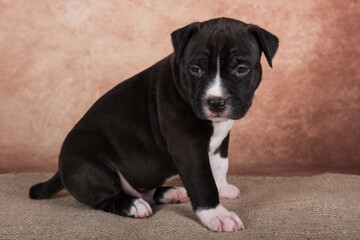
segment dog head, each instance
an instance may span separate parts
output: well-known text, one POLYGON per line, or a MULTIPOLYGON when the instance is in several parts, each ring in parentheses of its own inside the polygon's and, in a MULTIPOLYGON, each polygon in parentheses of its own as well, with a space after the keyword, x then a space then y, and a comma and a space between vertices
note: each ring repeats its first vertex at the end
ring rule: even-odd
POLYGON ((278 48, 278 38, 265 30, 255 25, 247 24, 233 19, 223 18, 219 18, 200 23, 196 22, 175 31, 171 35, 174 51, 175 63, 180 73, 178 81, 182 88, 183 94, 191 105, 194 112, 199 118, 214 121, 225 121, 229 119, 239 119, 243 117, 251 106, 254 93, 261 81, 262 71, 260 61, 261 53, 263 52, 270 66, 272 67, 272 60, 278 48))

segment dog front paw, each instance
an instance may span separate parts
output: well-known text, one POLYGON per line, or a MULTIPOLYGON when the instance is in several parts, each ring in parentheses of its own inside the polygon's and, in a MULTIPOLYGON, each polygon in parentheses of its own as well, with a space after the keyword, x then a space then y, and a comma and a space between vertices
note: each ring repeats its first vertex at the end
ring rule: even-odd
POLYGON ((196 212, 199 218, 203 225, 204 225, 212 231, 217 232, 233 232, 238 230, 242 230, 244 229, 244 225, 243 223, 237 215, 233 212, 231 212, 226 209, 220 204, 216 207, 217 208, 200 210, 196 211, 196 212))
POLYGON ((219 196, 222 199, 234 199, 239 198, 240 194, 240 191, 236 186, 228 184, 223 186, 222 186, 218 188, 219 196))

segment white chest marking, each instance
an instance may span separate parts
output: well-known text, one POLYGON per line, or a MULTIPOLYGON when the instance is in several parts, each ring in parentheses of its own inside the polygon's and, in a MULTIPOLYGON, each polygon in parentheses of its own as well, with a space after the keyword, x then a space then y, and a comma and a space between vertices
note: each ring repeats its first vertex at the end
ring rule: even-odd
POLYGON ((226 178, 227 173, 229 164, 227 157, 223 158, 218 151, 216 154, 215 151, 219 148, 221 144, 228 134, 231 129, 233 124, 233 120, 229 120, 224 122, 212 122, 214 128, 212 137, 211 137, 209 145, 209 159, 213 176, 220 193, 221 188, 228 185, 226 178))
POLYGON ((213 128, 214 128, 212 136, 210 140, 209 147, 209 156, 214 154, 214 152, 218 149, 222 142, 228 134, 231 129, 233 124, 233 120, 226 120, 228 121, 220 122, 213 122, 213 128))

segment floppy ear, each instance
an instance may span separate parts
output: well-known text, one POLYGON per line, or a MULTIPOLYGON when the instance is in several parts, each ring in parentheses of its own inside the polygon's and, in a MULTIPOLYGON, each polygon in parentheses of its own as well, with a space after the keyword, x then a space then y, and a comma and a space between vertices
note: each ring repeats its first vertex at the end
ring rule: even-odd
POLYGON ((255 25, 249 25, 248 30, 249 32, 255 36, 257 40, 260 47, 261 51, 263 51, 266 57, 268 63, 272 68, 272 60, 277 50, 279 45, 279 41, 277 37, 269 32, 255 25))
POLYGON ((172 43, 173 45, 177 64, 179 64, 185 48, 187 44, 190 39, 200 28, 200 24, 199 22, 195 22, 191 24, 177 30, 172 33, 171 34, 172 43))

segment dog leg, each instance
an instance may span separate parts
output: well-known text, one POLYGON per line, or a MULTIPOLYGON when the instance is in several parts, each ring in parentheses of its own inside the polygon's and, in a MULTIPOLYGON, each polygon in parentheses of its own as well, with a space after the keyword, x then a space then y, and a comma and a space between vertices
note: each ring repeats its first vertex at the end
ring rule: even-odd
POLYGON ((229 165, 228 154, 229 133, 228 136, 224 139, 219 147, 216 151, 213 148, 209 153, 209 159, 213 176, 217 186, 220 198, 234 199, 239 197, 240 193, 239 189, 235 186, 228 183, 226 177, 229 165))
POLYGON ((64 185, 71 195, 79 201, 96 209, 99 209, 107 212, 129 217, 140 218, 148 217, 152 214, 152 210, 148 202, 141 198, 127 194, 123 189, 117 172, 107 166, 100 161, 97 161, 90 156, 80 156, 73 154, 66 156, 68 161, 64 162, 60 165, 60 170, 66 169, 66 172, 60 171, 64 185), (67 164, 77 163, 76 168, 67 164))
MULTIPOLYGON (((173 152, 174 160, 178 168, 180 176, 188 193, 193 208, 202 223, 212 231, 225 231, 230 232, 243 229, 243 224, 236 214, 227 210, 219 204, 219 197, 217 187, 212 174, 208 152, 208 146, 205 140, 192 137, 188 137, 189 141, 178 142, 173 145, 177 146, 173 152)), ((188 134, 192 134, 192 131, 188 131, 188 134)), ((176 137, 171 139, 177 139, 176 137)))

